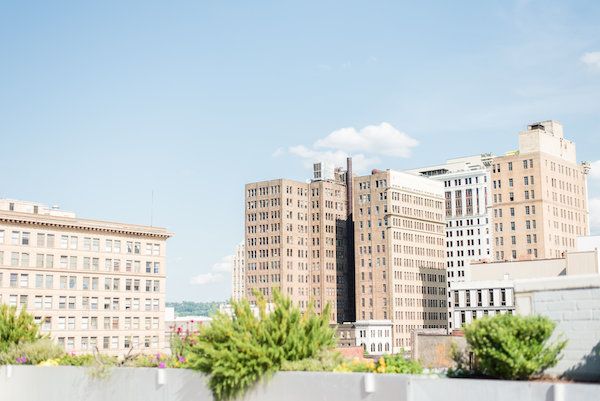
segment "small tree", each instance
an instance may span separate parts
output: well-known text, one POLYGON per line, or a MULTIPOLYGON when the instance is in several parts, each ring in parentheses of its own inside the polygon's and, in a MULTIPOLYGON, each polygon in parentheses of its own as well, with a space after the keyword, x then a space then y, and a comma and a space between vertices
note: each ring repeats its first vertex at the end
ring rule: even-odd
POLYGON ((526 379, 541 373, 546 369, 556 365, 560 358, 560 354, 566 345, 566 341, 558 341, 550 345, 549 340, 555 328, 555 323, 546 317, 540 316, 515 316, 506 314, 478 319, 464 328, 465 337, 471 350, 476 358, 476 367, 477 373, 496 378, 507 379, 526 379))
POLYGON ((279 370, 285 361, 293 362, 309 358, 317 358, 322 352, 335 346, 335 332, 328 326, 329 306, 318 316, 311 307, 303 314, 293 305, 291 300, 275 292, 274 297, 275 308, 270 314, 266 314, 266 302, 261 296, 258 301, 259 317, 254 315, 247 300, 232 303, 234 314, 233 318, 220 312, 215 315, 209 327, 201 327, 197 344, 192 346, 189 356, 189 367, 209 374, 209 385, 216 399, 225 399, 237 396, 261 379, 279 370))
POLYGON ((38 326, 35 323, 32 315, 23 310, 19 313, 15 307, 2 304, 0 307, 0 352, 6 352, 11 346, 35 341, 40 338, 38 326))

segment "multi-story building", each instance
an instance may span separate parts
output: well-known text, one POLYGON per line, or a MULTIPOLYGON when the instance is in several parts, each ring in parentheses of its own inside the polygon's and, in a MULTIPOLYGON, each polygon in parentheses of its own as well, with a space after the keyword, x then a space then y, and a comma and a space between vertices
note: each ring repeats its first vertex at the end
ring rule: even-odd
POLYGON ((236 246, 235 251, 233 258, 232 265, 232 300, 237 301, 241 300, 244 296, 245 292, 245 245, 243 241, 236 246))
POLYGON ((68 351, 90 352, 94 349, 111 354, 124 354, 132 348, 140 352, 162 351, 168 344, 164 343, 165 268, 166 240, 172 235, 163 228, 152 227, 77 218, 75 214, 35 203, 0 199, 0 302, 28 310, 40 326, 42 333, 47 333, 68 351))
POLYGON ((450 159, 445 164, 421 168, 408 171, 426 176, 444 183, 446 234, 446 259, 448 278, 448 282, 460 281, 464 280, 465 266, 472 260, 485 260, 493 258, 492 254, 491 215, 490 167, 492 158, 491 153, 482 155, 450 159))
POLYGON ((273 290, 277 289, 290 298, 304 311, 311 301, 319 314, 327 304, 331 305, 331 322, 341 322, 353 320, 351 298, 348 288, 351 284, 348 260, 351 250, 348 245, 348 219, 346 181, 346 174, 338 169, 332 178, 324 176, 321 164, 315 164, 315 179, 307 183, 285 179, 281 179, 251 183, 245 186, 246 297, 252 302, 256 301, 253 291, 257 290, 268 299, 272 298, 273 290))
POLYGON ((356 311, 356 320, 392 320, 392 351, 397 352, 411 347, 411 331, 426 328, 447 328, 447 285, 445 259, 445 233, 444 188, 441 182, 407 173, 373 170, 372 174, 354 178, 353 213, 354 218, 356 311))
MULTIPOLYGON (((463 325, 485 316, 493 316, 497 314, 514 313, 518 306, 515 301, 514 296, 516 283, 527 283, 528 281, 559 276, 596 275, 600 274, 600 261, 598 248, 591 248, 583 246, 579 250, 568 252, 564 258, 507 261, 486 263, 474 263, 466 267, 466 281, 451 283, 450 292, 453 311, 451 322, 451 328, 459 328, 463 325)), ((597 238, 587 237, 580 242, 591 243, 600 243, 597 238)))
POLYGON ((588 235, 589 229, 587 190, 586 182, 589 165, 585 163, 577 164, 575 144, 564 138, 562 125, 556 121, 544 121, 530 125, 519 136, 519 150, 494 159, 492 163, 492 176, 494 256, 497 261, 562 257, 565 252, 575 249, 576 236, 588 235))
MULTIPOLYGON (((444 188, 446 232, 446 260, 448 284, 465 280, 465 268, 472 260, 486 260, 493 258, 492 254, 490 168, 492 157, 491 153, 482 155, 450 159, 444 164, 426 167, 408 171, 412 173, 416 173, 444 183, 444 188)), ((453 303, 449 297, 448 326, 452 328, 453 303)))

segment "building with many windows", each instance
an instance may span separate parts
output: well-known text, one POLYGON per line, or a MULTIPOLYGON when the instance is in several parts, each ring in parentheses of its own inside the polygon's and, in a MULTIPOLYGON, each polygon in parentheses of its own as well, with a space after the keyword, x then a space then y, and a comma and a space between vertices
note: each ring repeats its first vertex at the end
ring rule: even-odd
POLYGON ((49 208, 41 204, 3 199, 0 203, 0 302, 28 310, 35 318, 43 333, 47 333, 68 351, 89 352, 96 348, 102 353, 123 354, 130 350, 154 352, 169 346, 164 343, 164 326, 166 240, 172 235, 163 228, 142 226, 77 218, 74 213, 62 211, 55 207, 49 208))
POLYGON ((355 262, 356 320, 390 320, 392 324, 392 347, 394 352, 411 348, 411 330, 432 328, 447 328, 447 285, 445 257, 444 183, 415 175, 388 170, 384 171, 374 170, 371 175, 355 177, 353 183, 355 262))
POLYGON ((244 296, 245 292, 245 245, 243 241, 236 246, 235 251, 233 258, 232 265, 232 300, 237 301, 241 300, 244 296))
POLYGON ((426 167, 409 171, 443 182, 444 186, 445 217, 446 225, 446 262, 449 282, 460 281, 464 280, 465 266, 472 260, 485 260, 493 258, 492 254, 491 215, 490 167, 492 158, 491 153, 482 155, 450 159, 445 164, 426 167))
POLYGON ((494 253, 495 261, 512 260, 556 258, 563 257, 564 253, 575 249, 577 236, 589 235, 589 224, 587 190, 587 175, 590 165, 586 163, 577 164, 575 143, 564 138, 562 125, 556 121, 545 121, 529 125, 526 130, 519 134, 519 150, 493 159, 491 177, 492 185, 494 253))
POLYGON ((331 307, 330 322, 342 322, 354 319, 348 286, 351 281, 348 260, 351 249, 348 244, 348 213, 347 206, 346 173, 337 168, 332 179, 323 176, 321 164, 315 164, 315 178, 309 182, 280 179, 250 183, 245 185, 245 216, 246 296, 252 303, 256 301, 254 291, 261 293, 270 300, 274 290, 279 290, 304 311, 312 301, 317 312, 322 312, 328 303, 331 307))

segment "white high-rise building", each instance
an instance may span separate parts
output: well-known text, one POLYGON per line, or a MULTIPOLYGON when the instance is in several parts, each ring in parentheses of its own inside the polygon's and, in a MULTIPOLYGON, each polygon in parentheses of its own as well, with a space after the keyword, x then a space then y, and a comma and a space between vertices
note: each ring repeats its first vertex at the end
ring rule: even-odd
POLYGON ((245 292, 245 245, 243 241, 237 245, 235 249, 235 253, 233 258, 232 279, 232 300, 237 301, 241 300, 244 296, 245 292))
MULTIPOLYGON (((491 208, 490 173, 489 168, 493 156, 489 154, 451 159, 444 164, 421 168, 409 171, 444 182, 445 202, 446 237, 446 260, 448 284, 465 281, 465 266, 469 266, 470 261, 487 261, 493 257, 492 249, 491 208)), ((453 304, 449 298, 449 331, 453 328, 453 304)))
POLYGON ((445 198, 446 244, 446 257, 449 282, 464 281, 465 271, 464 267, 470 260, 487 260, 492 258, 491 223, 491 208, 490 173, 488 168, 491 164, 492 155, 488 154, 451 159, 444 164, 422 168, 408 171, 423 175, 432 179, 444 182, 445 198))

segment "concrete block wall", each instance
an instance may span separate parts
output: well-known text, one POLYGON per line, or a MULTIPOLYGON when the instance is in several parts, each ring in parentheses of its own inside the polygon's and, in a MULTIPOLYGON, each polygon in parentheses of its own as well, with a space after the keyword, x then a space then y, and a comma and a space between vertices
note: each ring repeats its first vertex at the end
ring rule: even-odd
MULTIPOLYGON (((429 401, 433 400, 456 401, 503 401, 508 400, 531 401, 596 401, 600 392, 600 385, 541 382, 433 378, 422 376, 383 374, 303 372, 279 372, 269 380, 258 385, 238 400, 241 401, 301 401, 312 400, 335 401, 429 401)), ((162 369, 163 378, 159 381, 159 370, 155 368, 114 368, 108 377, 101 379, 91 377, 85 368, 72 367, 0 366, 0 399, 14 401, 107 401, 211 401, 213 398, 206 384, 206 377, 196 372, 182 369, 162 369)))
POLYGON ((561 336, 569 341, 563 353, 563 357, 556 367, 550 369, 547 373, 580 380, 600 381, 600 274, 591 276, 568 276, 543 279, 516 281, 515 286, 515 297, 517 301, 517 313, 526 315, 531 314, 540 314, 548 317, 557 323, 554 338, 561 336))

